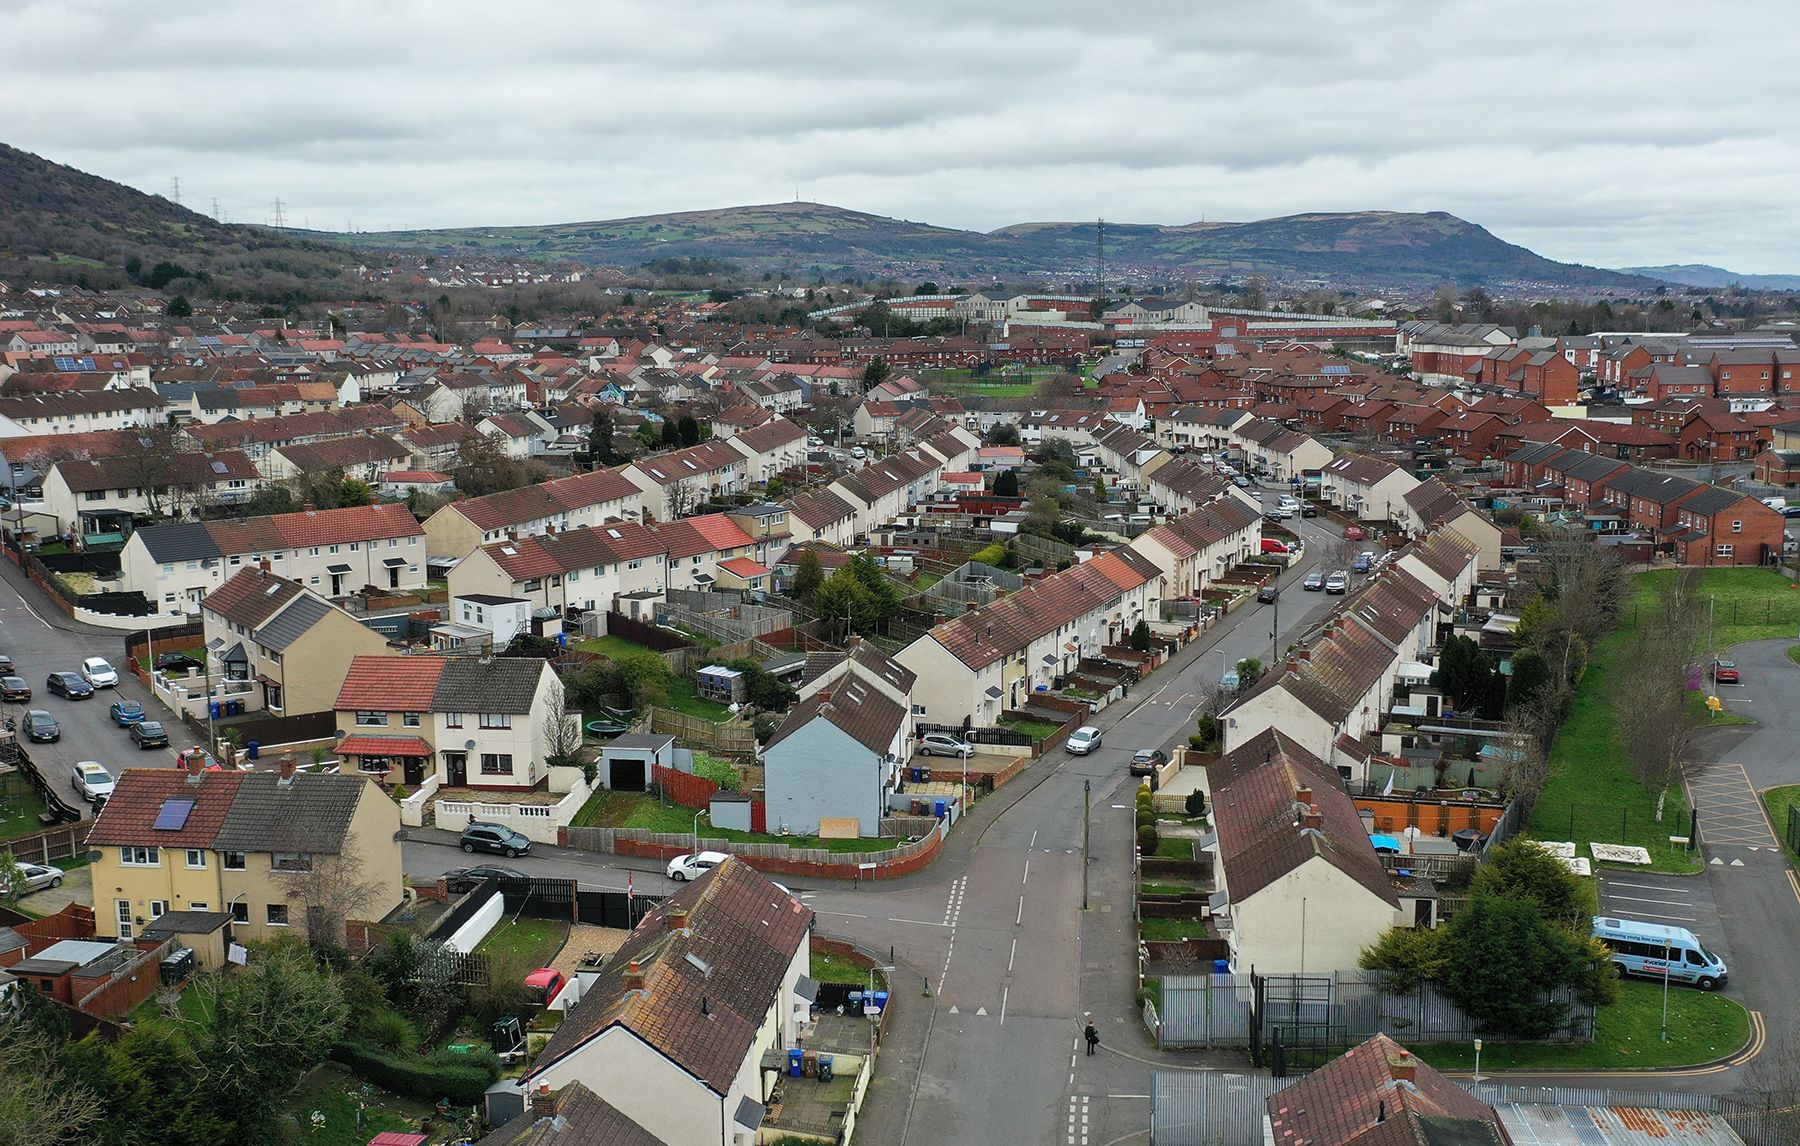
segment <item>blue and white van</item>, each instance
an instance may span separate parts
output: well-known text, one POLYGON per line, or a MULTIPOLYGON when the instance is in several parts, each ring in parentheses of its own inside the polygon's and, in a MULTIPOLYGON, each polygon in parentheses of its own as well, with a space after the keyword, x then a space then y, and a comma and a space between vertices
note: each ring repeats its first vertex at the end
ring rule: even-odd
POLYGON ((1704 990, 1711 990, 1727 982, 1727 967, 1719 957, 1705 948, 1692 932, 1681 928, 1621 918, 1595 916, 1592 935, 1612 950, 1615 967, 1620 974, 1629 974, 1693 984, 1704 990))

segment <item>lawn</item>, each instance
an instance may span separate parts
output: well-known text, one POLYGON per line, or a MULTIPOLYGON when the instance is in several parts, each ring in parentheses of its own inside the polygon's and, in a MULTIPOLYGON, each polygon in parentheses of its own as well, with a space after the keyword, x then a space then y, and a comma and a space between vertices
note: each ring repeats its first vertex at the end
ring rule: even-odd
POLYGON ((1698 726, 1713 726, 1754 724, 1755 720, 1750 717, 1724 709, 1716 713, 1709 711, 1706 702, 1708 693, 1703 689, 1688 692, 1688 707, 1692 718, 1698 726))
POLYGON ((567 939, 569 927, 567 922, 520 917, 515 920, 511 916, 503 918, 477 947, 476 951, 494 956, 497 963, 536 968, 548 965, 567 939))
POLYGON ((1539 839, 1576 842, 1578 856, 1594 841, 1646 847, 1652 859, 1651 870, 1685 873, 1700 871, 1700 861, 1690 852, 1672 849, 1668 837, 1688 833, 1689 817, 1685 792, 1679 784, 1669 786, 1660 822, 1656 817, 1657 797, 1646 791, 1630 771, 1607 689, 1607 679, 1622 654, 1623 636, 1617 633, 1601 639, 1553 747, 1551 769, 1529 820, 1529 834, 1539 839))
POLYGON ((1155 854, 1159 857, 1182 860, 1193 860, 1195 856, 1194 851, 1195 839, 1187 836, 1160 836, 1155 854))
POLYGON ((998 725, 1029 736, 1035 741, 1040 741, 1060 730, 1061 725, 1043 721, 1010 717, 1003 715, 996 720, 998 725))
POLYGON ((309 1074, 282 1105, 295 1120, 305 1141, 316 1146, 362 1146, 383 1131, 415 1131, 422 1120, 435 1114, 430 1107, 359 1082, 351 1073, 335 1063, 326 1063, 309 1074), (323 1124, 314 1130, 313 1113, 323 1114, 323 1124))
MULTIPOLYGON (((1761 568, 1723 568, 1706 570, 1702 575, 1700 597, 1710 603, 1717 649, 1724 650, 1743 641, 1800 636, 1800 589, 1773 570, 1761 568)), ((1656 587, 1677 575, 1675 570, 1661 570, 1640 575, 1638 599, 1624 618, 1623 627, 1630 628, 1637 611, 1646 607, 1656 587)))
MULTIPOLYGON (((1791 810, 1800 806, 1800 784, 1766 789, 1762 794, 1773 827, 1776 834, 1786 840, 1787 826, 1791 810)), ((1800 854, 1789 847, 1791 858, 1800 859, 1800 854)))
MULTIPOLYGON (((593 794, 573 819, 574 826, 628 828, 692 836, 695 829, 695 810, 674 804, 665 805, 652 794, 616 792, 602 789, 593 794)), ((713 826, 702 817, 699 826, 702 839, 722 839, 736 842, 783 843, 795 848, 820 849, 837 853, 885 851, 897 846, 901 841, 890 838, 821 839, 809 836, 758 834, 713 826)))
MULTIPOLYGON (((816 981, 866 987, 869 974, 868 970, 842 956, 816 950, 810 953, 810 977, 816 981)), ((878 988, 882 982, 881 972, 876 972, 878 988)))
POLYGON ((1200 890, 1196 885, 1143 881, 1140 885, 1140 895, 1168 895, 1177 896, 1194 893, 1200 890))
MULTIPOLYGON (((1582 1044, 1485 1043, 1482 1053, 1483 1070, 1591 1069, 1640 1069, 1688 1066, 1712 1061, 1736 1052, 1748 1042, 1748 1015, 1740 1004, 1721 995, 1684 987, 1671 987, 1667 992, 1669 1040, 1660 1039, 1664 992, 1661 984, 1638 980, 1621 981, 1620 1001, 1597 1011, 1594 1042, 1582 1044)), ((1413 1044, 1410 1049, 1439 1069, 1472 1070, 1474 1055, 1472 1044, 1413 1044)))
POLYGON ((12 773, 0 779, 0 840, 37 834, 44 826, 37 817, 48 810, 48 804, 22 773, 12 773))
POLYGON ((1796 644, 1788 648, 1785 655, 1791 661, 1800 666, 1800 644, 1796 644))
POLYGON ((717 723, 728 720, 732 716, 728 706, 700 697, 693 681, 683 678, 678 678, 669 683, 667 698, 662 706, 684 714, 717 723))
POLYGON ((1141 937, 1147 941, 1177 941, 1188 938, 1204 938, 1208 934, 1206 921, 1197 919, 1159 918, 1146 918, 1140 921, 1141 937))
POLYGON ((615 658, 626 655, 653 651, 644 646, 615 635, 607 635, 588 639, 574 644, 573 648, 615 658))

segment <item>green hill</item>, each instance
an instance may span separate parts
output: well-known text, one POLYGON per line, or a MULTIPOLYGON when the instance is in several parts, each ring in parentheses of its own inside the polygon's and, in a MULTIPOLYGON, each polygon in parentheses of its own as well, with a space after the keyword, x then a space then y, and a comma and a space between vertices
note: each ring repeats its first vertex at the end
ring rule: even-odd
POLYGON ((300 240, 265 228, 224 224, 160 198, 0 143, 0 279, 72 283, 96 289, 116 289, 139 283, 193 296, 293 303, 341 296, 354 284, 347 272, 353 261, 340 246, 300 240), (169 265, 152 278, 159 263, 169 265), (169 278, 176 269, 189 273, 169 278))

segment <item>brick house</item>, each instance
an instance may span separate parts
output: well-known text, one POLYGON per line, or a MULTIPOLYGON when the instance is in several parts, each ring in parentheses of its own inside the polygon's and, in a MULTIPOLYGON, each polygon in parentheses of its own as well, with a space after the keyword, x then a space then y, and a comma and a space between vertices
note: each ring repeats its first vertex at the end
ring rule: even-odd
POLYGON ((1690 413, 1676 435, 1681 458, 1698 461, 1742 461, 1754 459, 1769 443, 1772 434, 1769 428, 1759 425, 1744 415, 1716 409, 1700 409, 1690 413))
POLYGON ((1666 536, 1658 536, 1659 545, 1672 545, 1678 561, 1684 565, 1713 566, 1741 566, 1765 564, 1783 551, 1784 515, 1748 495, 1708 485, 1675 505, 1673 524, 1666 536))
POLYGON ((1763 484, 1791 488, 1800 484, 1800 451, 1767 448, 1756 457, 1753 473, 1754 480, 1763 484))

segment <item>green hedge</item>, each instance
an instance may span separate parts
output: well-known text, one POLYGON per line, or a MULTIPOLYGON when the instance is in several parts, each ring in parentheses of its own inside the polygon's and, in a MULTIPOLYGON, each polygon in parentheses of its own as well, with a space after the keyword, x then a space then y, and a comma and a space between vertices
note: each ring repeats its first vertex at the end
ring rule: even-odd
POLYGON ((458 1105, 474 1105, 482 1102, 485 1091, 500 1075, 500 1064, 496 1055, 485 1046, 463 1055, 442 1048, 429 1056, 394 1056, 370 1045, 341 1041, 332 1047, 329 1057, 349 1068, 358 1078, 399 1095, 430 1104, 445 1098, 458 1105))

